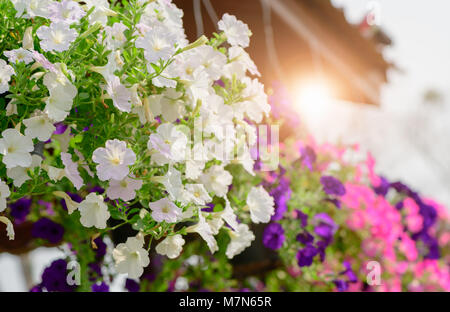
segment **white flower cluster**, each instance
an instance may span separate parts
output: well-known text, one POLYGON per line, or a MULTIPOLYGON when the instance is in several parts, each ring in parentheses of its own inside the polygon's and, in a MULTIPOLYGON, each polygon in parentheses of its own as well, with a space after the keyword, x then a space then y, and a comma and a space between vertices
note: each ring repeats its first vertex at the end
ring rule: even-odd
MULTIPOLYGON (((20 62, 41 69, 31 77, 38 80, 42 77, 49 96, 42 99, 46 106, 37 109, 14 128, 5 129, 0 139, 1 160, 8 170, 8 176, 18 188, 29 179, 28 170, 38 168, 55 183, 66 177, 78 191, 86 186, 78 167, 82 167, 93 180, 106 187, 107 199, 145 205, 141 219, 160 225, 167 233, 155 248, 157 252, 172 259, 179 256, 185 241, 182 236, 188 233, 197 233, 205 240, 213 254, 219 249, 215 237, 222 227, 229 232, 231 239, 225 254, 231 258, 243 251, 255 238, 248 225, 237 220, 236 209, 231 205, 228 194, 234 176, 225 168, 234 162, 240 164, 253 175, 253 159, 243 143, 256 144, 256 133, 250 122, 259 124, 270 111, 263 85, 256 79, 246 75, 258 76, 259 72, 244 48, 248 46, 251 33, 246 24, 225 13, 218 26, 222 33, 210 42, 203 37, 191 44, 186 40, 182 23, 183 13, 170 0, 132 1, 140 17, 139 21, 110 23, 109 17, 118 15, 110 8, 107 0, 85 0, 83 5, 71 0, 12 0, 19 18, 43 17, 49 21, 35 31, 40 47, 35 51, 33 28, 29 28, 24 32, 23 47, 4 52, 10 64, 0 58, 0 94, 8 91, 15 73, 14 66, 20 62), (149 129, 143 152, 134 138, 108 137, 105 141, 93 142, 94 148, 89 156, 61 141, 61 168, 32 153, 36 143, 56 139, 54 123, 67 121, 73 111, 74 99, 80 95, 75 83, 83 78, 62 61, 53 63, 43 54, 57 56, 74 48, 77 41, 88 36, 78 33, 76 25, 87 20, 90 26, 88 32, 99 31, 96 42, 109 52, 106 65, 89 67, 92 71, 100 74, 104 80, 101 84, 102 101, 111 101, 116 115, 136 117, 142 125, 133 129, 133 133, 149 129), (130 84, 132 64, 144 63, 145 78, 140 82, 130 84), (199 120, 203 137, 200 145, 185 130, 193 131, 195 120, 199 120), (213 202, 222 203, 223 210, 208 212, 201 210, 213 202), (147 202, 138 196, 147 184, 159 192, 146 194, 147 202), (138 58, 129 61, 126 57, 130 47, 139 51, 138 58), (244 151, 236 162, 222 156, 232 154, 237 150, 244 151), (158 172, 163 174, 148 176, 138 174, 144 165, 147 172, 158 172), (191 225, 181 231, 173 230, 178 223, 191 225), (222 87, 223 82, 229 82, 231 91, 222 87)), ((144 247, 146 235, 153 235, 155 231, 141 228, 137 237, 131 237, 114 249, 113 255, 118 273, 128 273, 130 278, 138 278, 149 263, 148 250, 144 247)), ((55 191, 55 195, 65 199, 69 213, 79 210, 81 225, 106 230, 108 220, 111 216, 109 204, 102 195, 91 193, 80 203, 73 202, 65 192, 55 191)), ((253 187, 248 195, 246 208, 250 211, 250 219, 255 223, 268 222, 274 213, 274 201, 262 187, 253 187)), ((0 181, 0 212, 4 210, 11 191, 5 181, 0 181)), ((11 101, 8 111, 16 114, 19 103, 11 101)), ((67 133, 77 125, 72 122, 67 133)))

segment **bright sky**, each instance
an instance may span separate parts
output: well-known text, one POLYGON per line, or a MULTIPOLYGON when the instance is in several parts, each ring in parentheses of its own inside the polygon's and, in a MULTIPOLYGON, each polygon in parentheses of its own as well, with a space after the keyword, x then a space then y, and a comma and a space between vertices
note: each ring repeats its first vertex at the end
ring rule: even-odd
POLYGON ((365 14, 372 3, 379 3, 380 13, 379 19, 381 26, 393 40, 393 46, 386 49, 385 54, 386 58, 393 61, 397 66, 404 70, 404 74, 396 73, 390 73, 390 84, 383 89, 382 104, 387 109, 404 109, 420 100, 424 90, 431 87, 436 89, 450 97, 450 20, 448 16, 450 9, 450 1, 444 0, 430 0, 426 1, 420 0, 379 0, 375 1, 367 0, 331 0, 336 7, 343 7, 347 18, 352 22, 359 22, 365 14))
POLYGON ((378 4, 380 25, 393 40, 393 45, 385 49, 385 57, 401 68, 403 72, 393 71, 389 73, 389 81, 382 91, 381 107, 348 103, 329 103, 320 107, 316 100, 299 111, 314 135, 321 141, 352 143, 361 143, 362 150, 370 150, 377 160, 376 170, 391 180, 402 180, 426 196, 432 197, 447 205, 450 210, 450 165, 448 161, 450 128, 450 64, 450 20, 447 15, 450 10, 450 1, 442 0, 432 0, 428 1, 416 0, 403 1, 397 0, 331 0, 335 6, 344 8, 346 16, 350 22, 359 23, 368 11, 368 7, 378 4), (441 111, 437 111, 423 104, 423 93, 431 87, 444 95, 445 106, 441 111))

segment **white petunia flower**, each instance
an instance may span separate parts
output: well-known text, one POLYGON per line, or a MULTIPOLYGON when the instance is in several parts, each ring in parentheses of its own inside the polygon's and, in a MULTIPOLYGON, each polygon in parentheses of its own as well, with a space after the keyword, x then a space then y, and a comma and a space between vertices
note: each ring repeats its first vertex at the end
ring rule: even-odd
POLYGON ((115 268, 118 273, 127 273, 129 278, 134 279, 139 278, 143 273, 143 268, 148 266, 150 263, 150 261, 147 250, 143 249, 144 242, 143 238, 129 237, 125 243, 119 243, 113 251, 113 257, 115 261, 115 268))
POLYGON ((207 217, 206 221, 210 227, 213 235, 217 235, 222 227, 223 227, 224 223, 223 219, 218 215, 214 213, 210 213, 208 219, 207 217))
POLYGON ((32 18, 36 16, 47 18, 49 17, 49 11, 48 9, 52 1, 50 0, 28 0, 27 2, 26 0, 27 6, 26 5, 27 16, 31 18, 32 18))
POLYGON ((18 113, 17 109, 17 105, 12 99, 8 104, 6 108, 6 116, 8 116, 17 115, 18 113))
POLYGON ((251 80, 250 78, 246 77, 242 79, 242 82, 246 84, 246 87, 242 93, 244 100, 240 105, 242 105, 246 113, 249 118, 257 123, 261 122, 263 115, 268 115, 271 108, 268 102, 267 96, 264 91, 264 86, 256 79, 251 80))
POLYGON ((205 72, 209 75, 210 79, 215 80, 219 79, 221 76, 224 68, 227 62, 226 56, 222 53, 216 50, 212 47, 208 45, 203 45, 195 49, 199 58, 201 64, 204 68, 205 72))
POLYGON ((178 221, 182 214, 182 210, 178 207, 171 201, 167 198, 163 198, 159 200, 151 203, 150 202, 149 206, 152 211, 152 217, 155 221, 160 222, 165 221, 169 223, 173 223, 178 221))
POLYGON ((228 246, 227 245, 226 255, 230 260, 235 256, 241 253, 243 250, 251 245, 251 243, 255 238, 254 234, 249 230, 248 224, 239 224, 236 231, 230 231, 231 240, 228 246))
POLYGON ((173 167, 174 166, 169 165, 169 168, 167 172, 164 176, 156 176, 152 178, 153 181, 160 183, 164 185, 165 189, 169 194, 170 199, 174 201, 178 201, 183 202, 184 198, 184 187, 182 183, 181 174, 178 170, 173 167))
POLYGON ((108 94, 111 98, 114 106, 118 109, 123 112, 131 112, 131 90, 124 86, 120 81, 119 77, 115 76, 111 76, 107 81, 106 90, 108 94))
POLYGON ((26 50, 23 48, 19 48, 17 49, 12 50, 8 51, 5 51, 4 54, 8 59, 9 62, 14 64, 17 62, 23 62, 26 64, 32 63, 33 59, 32 54, 30 51, 26 50))
POLYGON ((229 61, 222 70, 224 71, 223 75, 231 79, 234 74, 237 78, 241 79, 245 77, 247 71, 249 71, 251 75, 261 76, 255 64, 246 51, 242 48, 238 46, 229 47, 228 54, 229 61))
POLYGON ((6 63, 7 62, 2 59, 0 59, 0 94, 4 93, 9 90, 9 82, 11 78, 11 76, 15 74, 13 67, 12 67, 6 63))
POLYGON ((67 209, 69 214, 71 214, 76 210, 78 209, 79 203, 74 201, 67 193, 60 191, 54 191, 53 194, 54 195, 63 199, 64 199, 67 209))
POLYGON ((6 209, 7 205, 6 199, 11 195, 8 185, 5 182, 0 180, 0 212, 4 211, 6 209))
POLYGON ((78 35, 77 31, 73 29, 69 28, 68 24, 61 22, 55 22, 50 24, 50 26, 41 26, 36 32, 37 36, 41 39, 40 46, 45 51, 55 51, 60 52, 68 50, 72 42, 74 42, 78 35))
POLYGON ((32 138, 38 138, 38 140, 44 142, 48 141, 53 133, 57 129, 50 120, 46 114, 43 114, 36 110, 35 115, 36 116, 23 120, 23 124, 27 127, 24 134, 32 138))
POLYGON ((84 184, 82 179, 78 170, 78 163, 73 162, 71 154, 62 152, 61 155, 61 159, 65 167, 65 175, 73 184, 77 190, 80 190, 81 188, 84 184))
POLYGON ((226 38, 228 43, 233 46, 237 45, 245 48, 249 46, 249 37, 251 34, 251 32, 246 24, 239 20, 237 20, 235 16, 225 13, 222 18, 218 23, 218 28, 225 33, 226 38))
POLYGON ((178 162, 186 159, 186 148, 188 143, 188 139, 184 133, 178 130, 174 124, 166 123, 161 125, 157 128, 156 132, 150 135, 148 143, 148 149, 155 151, 152 155, 151 160, 158 164, 158 165, 162 165, 173 162, 178 162))
POLYGON ((6 226, 7 235, 9 239, 10 240, 14 240, 15 236, 15 234, 12 222, 7 218, 3 216, 0 216, 0 222, 4 223, 6 226))
POLYGON ((142 186, 143 183, 142 180, 138 180, 127 177, 123 178, 125 179, 119 181, 117 180, 110 180, 108 189, 106 191, 107 196, 112 200, 119 199, 119 198, 125 201, 130 201, 136 197, 136 190, 139 190, 142 186))
POLYGON ((217 196, 222 197, 226 195, 228 191, 228 187, 232 182, 232 175, 221 166, 215 165, 205 171, 200 177, 200 182, 207 188, 208 192, 213 193, 217 196))
POLYGON ((79 20, 86 15, 86 13, 77 2, 70 0, 63 0, 60 2, 53 1, 48 8, 49 13, 49 19, 53 22, 61 22, 70 24, 81 21, 79 20))
POLYGON ((206 222, 205 218, 202 214, 201 209, 199 209, 198 214, 199 218, 199 222, 196 224, 187 228, 186 227, 186 232, 189 233, 198 233, 206 242, 211 252, 212 253, 216 252, 219 248, 217 242, 214 237, 214 233, 212 229, 208 223, 206 222))
POLYGON ((188 197, 188 200, 196 204, 197 205, 204 205, 207 203, 212 201, 212 199, 207 192, 202 184, 186 184, 185 189, 186 192, 188 197))
POLYGON ((7 169, 7 176, 12 179, 13 179, 13 182, 14 186, 19 187, 26 181, 31 179, 29 175, 28 174, 28 170, 32 170, 37 167, 40 167, 42 160, 43 159, 39 156, 34 154, 30 157, 32 157, 32 162, 30 166, 28 167, 21 167, 19 166, 12 168, 7 169))
POLYGON ((93 7, 95 8, 94 9, 92 13, 88 16, 89 23, 92 25, 98 22, 99 23, 103 26, 106 26, 108 21, 108 16, 113 16, 117 15, 117 13, 109 8, 109 4, 108 0, 85 0, 82 2, 85 2, 87 7, 86 6, 86 11, 88 11, 93 7))
POLYGON ((174 88, 167 88, 163 94, 160 103, 160 113, 164 119, 166 121, 170 123, 174 122, 178 119, 180 119, 184 116, 185 112, 185 103, 179 98, 182 96, 182 92, 177 92, 174 88))
POLYGON ((0 154, 3 154, 3 162, 7 168, 12 168, 17 166, 26 167, 30 166, 32 162, 32 158, 30 152, 34 151, 34 146, 31 138, 23 135, 15 129, 7 129, 2 132, 3 137, 0 141, 0 154))
POLYGON ((136 155, 131 149, 127 148, 126 142, 115 139, 113 140, 107 140, 105 148, 97 148, 94 152, 92 158, 93 161, 98 164, 96 168, 99 179, 103 181, 114 179, 119 181, 125 178, 129 172, 129 166, 135 163, 136 159, 136 155))
POLYGON ((175 54, 175 44, 177 41, 175 37, 164 27, 156 27, 150 31, 146 32, 143 37, 138 37, 135 42, 135 46, 138 48, 144 48, 144 56, 149 63, 158 63, 159 60, 166 61, 175 54))
POLYGON ((249 209, 252 222, 257 223, 265 223, 269 222, 271 217, 275 212, 274 205, 274 201, 273 197, 269 195, 265 189, 261 186, 257 187, 252 187, 247 197, 247 204, 249 209))
POLYGON ((158 254, 167 256, 169 259, 173 259, 177 258, 180 254, 182 250, 182 248, 185 243, 185 241, 180 234, 176 234, 176 235, 169 236, 167 237, 157 245, 155 249, 158 254))
POLYGON ((128 29, 124 24, 120 22, 116 22, 111 26, 107 26, 104 28, 105 34, 106 32, 106 37, 105 41, 107 49, 114 51, 115 50, 121 48, 126 41, 126 38, 124 34, 124 31, 128 29))
POLYGON ((49 117, 51 119, 58 122, 63 121, 67 116, 72 108, 73 100, 77 93, 77 89, 64 74, 62 70, 63 64, 59 63, 51 64, 53 66, 53 70, 45 74, 44 77, 43 82, 49 91, 51 97, 47 97, 45 111, 49 117))
POLYGON ((234 212, 229 201, 227 197, 224 197, 226 205, 224 210, 217 212, 213 213, 223 219, 233 230, 236 230, 238 226, 237 217, 234 212))
POLYGON ((90 193, 78 206, 79 211, 81 216, 80 221, 83 226, 87 227, 91 227, 93 226, 99 229, 105 229, 107 225, 106 222, 110 217, 110 214, 108 210, 107 206, 104 202, 103 196, 94 193, 90 193))
POLYGON ((105 80, 107 82, 113 79, 115 71, 119 70, 123 67, 124 63, 124 62, 121 56, 120 50, 116 50, 115 52, 109 53, 107 58, 108 60, 107 64, 103 66, 94 66, 90 67, 91 70, 98 73, 102 75, 105 80))

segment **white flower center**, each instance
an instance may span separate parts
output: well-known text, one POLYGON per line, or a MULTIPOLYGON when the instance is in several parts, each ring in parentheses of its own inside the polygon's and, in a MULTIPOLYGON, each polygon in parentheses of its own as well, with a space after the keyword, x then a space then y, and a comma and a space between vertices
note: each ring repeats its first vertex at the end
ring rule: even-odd
POLYGON ((62 43, 64 38, 64 34, 61 32, 60 31, 56 31, 53 36, 53 43, 56 44, 60 44, 62 43))
POLYGON ((164 207, 163 205, 162 212, 166 214, 169 213, 170 210, 168 206, 169 205, 165 205, 164 207))

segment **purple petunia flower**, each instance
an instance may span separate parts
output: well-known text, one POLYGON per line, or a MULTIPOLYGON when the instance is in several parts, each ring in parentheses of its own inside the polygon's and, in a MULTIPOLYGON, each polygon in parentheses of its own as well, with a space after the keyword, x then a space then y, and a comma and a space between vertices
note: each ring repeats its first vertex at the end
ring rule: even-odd
POLYGON ((296 256, 299 267, 309 266, 313 263, 313 258, 318 254, 318 250, 312 245, 311 244, 307 244, 304 248, 299 250, 296 256))
POLYGON ((107 246, 100 237, 97 237, 94 241, 97 247, 97 249, 95 249, 96 257, 98 259, 100 259, 104 257, 106 253, 107 246))
POLYGON ((51 243, 55 244, 60 242, 62 240, 64 233, 64 227, 58 224, 47 218, 42 218, 34 223, 32 227, 32 236, 36 238, 40 238, 45 239, 51 243))
POLYGON ((309 232, 305 231, 301 233, 300 233, 296 236, 296 240, 301 243, 305 245, 313 242, 314 240, 314 238, 309 232))
POLYGON ((375 185, 373 188, 376 194, 383 196, 383 197, 386 196, 387 192, 389 191, 390 185, 389 181, 385 178, 384 177, 380 177, 380 181, 381 180, 379 185, 375 187, 375 185))
POLYGON ((319 236, 323 238, 328 241, 332 241, 331 240, 334 234, 337 230, 338 226, 328 214, 324 213, 319 213, 314 216, 314 221, 318 223, 317 224, 314 229, 314 232, 319 236))
POLYGON ((333 282, 336 286, 339 292, 343 292, 347 290, 348 290, 348 283, 343 280, 334 280, 333 282))
POLYGON ((65 133, 65 130, 66 132, 68 126, 61 122, 60 123, 56 123, 55 126, 56 128, 54 132, 52 133, 56 135, 60 135, 64 133, 65 133))
POLYGON ((313 170, 313 166, 315 162, 317 157, 315 152, 310 146, 300 147, 301 160, 304 165, 311 171, 313 170))
POLYGON ((67 263, 64 259, 60 259, 52 262, 50 266, 45 269, 42 275, 42 281, 41 285, 49 292, 57 291, 62 292, 69 292, 74 291, 76 286, 71 286, 67 284, 67 263))
POLYGON ((26 218, 30 212, 31 208, 32 200, 31 198, 26 198, 24 197, 11 204, 10 203, 11 212, 11 216, 15 218, 16 223, 22 223, 26 218))
POLYGON ((263 233, 263 242, 264 246, 273 250, 280 249, 283 244, 285 240, 284 231, 284 230, 280 224, 276 223, 270 223, 265 229, 263 233))
POLYGON ((272 221, 277 221, 282 219, 284 214, 287 210, 287 203, 291 197, 292 191, 289 187, 286 189, 280 189, 278 186, 277 188, 271 191, 270 194, 274 199, 275 205, 275 213, 271 218, 272 221))
POLYGON ((91 288, 93 292, 109 292, 109 286, 104 282, 99 283, 101 284, 93 284, 91 288))
POLYGON ((130 292, 139 292, 140 288, 140 287, 139 283, 132 279, 127 278, 125 284, 125 288, 130 292))
POLYGON ((346 191, 345 187, 339 180, 332 176, 322 176, 320 180, 320 184, 321 183, 326 194, 340 196, 345 195, 346 191))
POLYGON ((205 212, 213 212, 214 210, 214 206, 216 206, 212 203, 209 203, 205 205, 209 207, 206 208, 202 208, 202 211, 205 212))
POLYGON ((41 284, 39 284, 37 285, 32 287, 29 292, 43 292, 43 290, 41 284))
POLYGON ((308 223, 308 215, 307 215, 299 210, 297 209, 294 211, 296 215, 296 218, 301 220, 301 225, 302 227, 306 227, 308 223))
POLYGON ((342 275, 346 275, 348 278, 349 282, 354 283, 358 282, 356 281, 358 280, 356 275, 352 269, 351 266, 350 262, 346 261, 344 261, 343 264, 346 269, 338 274, 342 275))

